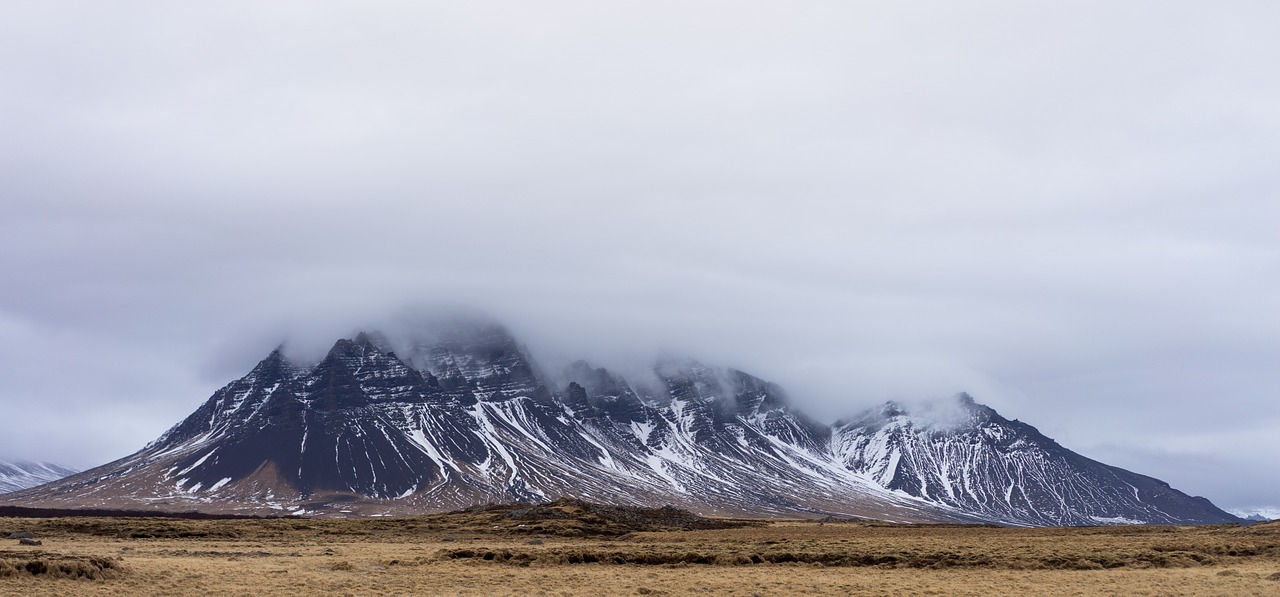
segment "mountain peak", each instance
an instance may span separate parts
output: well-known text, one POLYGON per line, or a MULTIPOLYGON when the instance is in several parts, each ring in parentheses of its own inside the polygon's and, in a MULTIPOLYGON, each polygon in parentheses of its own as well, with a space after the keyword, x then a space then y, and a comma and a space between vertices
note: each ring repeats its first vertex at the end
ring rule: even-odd
POLYGON ((994 410, 976 401, 971 395, 962 392, 952 397, 910 402, 890 400, 850 418, 842 419, 835 424, 839 426, 877 421, 882 424, 891 421, 909 422, 917 427, 947 429, 971 427, 993 417, 1000 416, 994 410))
POLYGON ((357 343, 355 340, 347 338, 341 338, 334 343, 322 362, 334 359, 338 359, 355 355, 363 352, 363 348, 362 343, 357 343))
POLYGON ((284 353, 284 345, 279 345, 274 349, 255 366, 249 375, 276 377, 280 377, 295 370, 296 368, 284 353))
POLYGON ((391 348, 392 344, 387 335, 379 331, 364 331, 362 330, 355 335, 353 341, 357 346, 375 348, 383 352, 391 352, 391 348))

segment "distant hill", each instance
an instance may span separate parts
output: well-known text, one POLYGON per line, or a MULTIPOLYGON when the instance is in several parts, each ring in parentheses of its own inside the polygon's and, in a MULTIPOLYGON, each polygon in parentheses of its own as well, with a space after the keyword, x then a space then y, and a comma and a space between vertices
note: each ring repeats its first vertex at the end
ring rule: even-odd
POLYGON ((1252 522, 1267 522, 1280 520, 1280 509, 1274 508, 1250 508, 1246 509, 1235 509, 1229 510, 1232 514, 1244 520, 1252 522))
POLYGON ((72 475, 79 471, 55 464, 24 461, 16 461, 10 462, 0 461, 0 493, 6 493, 34 487, 72 475))

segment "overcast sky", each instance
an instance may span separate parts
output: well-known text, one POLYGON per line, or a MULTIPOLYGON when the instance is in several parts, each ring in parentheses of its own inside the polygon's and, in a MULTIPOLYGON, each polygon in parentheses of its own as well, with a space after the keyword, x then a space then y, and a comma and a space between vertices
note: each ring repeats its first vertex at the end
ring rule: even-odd
POLYGON ((1280 506, 1280 84, 1280 3, 1265 1, 935 2, 157 2, 0 2, 0 458, 31 458, 89 467, 132 452, 192 411, 218 387, 240 376, 290 332, 330 341, 359 323, 406 305, 460 305, 484 309, 505 321, 543 361, 580 356, 609 364, 674 349, 779 382, 806 408, 828 421, 887 399, 946 396, 961 390, 1088 456, 1158 478, 1228 508, 1280 506))

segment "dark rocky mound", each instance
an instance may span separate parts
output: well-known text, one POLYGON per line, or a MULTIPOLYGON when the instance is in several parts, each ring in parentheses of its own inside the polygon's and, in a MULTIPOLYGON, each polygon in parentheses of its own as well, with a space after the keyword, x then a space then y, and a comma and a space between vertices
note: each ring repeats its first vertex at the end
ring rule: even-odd
POLYGON ((67 508, 32 508, 17 506, 0 506, 0 517, 11 518, 49 518, 72 517, 113 518, 119 517, 130 518, 172 518, 198 520, 253 519, 272 518, 255 515, 221 514, 191 511, 185 512, 172 512, 153 510, 94 509, 90 508, 77 509, 67 508))
POLYGON ((118 577, 125 570, 117 559, 103 557, 68 555, 44 552, 24 551, 0 551, 0 578, 27 576, 50 578, 98 580, 118 577))
POLYGON ((619 536, 634 532, 725 529, 764 524, 758 521, 752 521, 706 518, 682 509, 670 506, 652 508, 606 505, 570 498, 563 498, 555 501, 532 505, 522 504, 481 505, 456 513, 486 516, 494 528, 519 532, 565 536, 619 536))

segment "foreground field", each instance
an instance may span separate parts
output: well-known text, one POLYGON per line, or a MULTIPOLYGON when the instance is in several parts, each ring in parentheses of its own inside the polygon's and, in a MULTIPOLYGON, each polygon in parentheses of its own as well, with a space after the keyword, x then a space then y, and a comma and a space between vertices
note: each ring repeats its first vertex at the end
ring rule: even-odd
POLYGON ((842 521, 708 521, 673 510, 610 509, 577 502, 562 502, 547 506, 490 508, 471 512, 397 519, 298 520, 196 520, 109 518, 0 519, 0 538, 16 531, 31 531, 43 545, 29 546, 10 538, 0 549, 0 593, 35 595, 227 594, 256 596, 273 594, 650 595, 930 594, 947 595, 1035 594, 1215 595, 1280 595, 1280 523, 1240 527, 1132 527, 1049 529, 889 525, 842 521))

